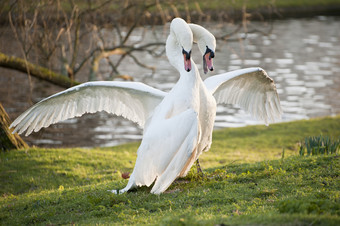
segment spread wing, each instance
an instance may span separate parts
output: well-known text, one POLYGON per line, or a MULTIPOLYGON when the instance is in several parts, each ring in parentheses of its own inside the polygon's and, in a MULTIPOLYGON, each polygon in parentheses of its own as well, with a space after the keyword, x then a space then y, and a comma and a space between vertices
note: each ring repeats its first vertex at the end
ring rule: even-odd
POLYGON ((280 120, 282 112, 280 102, 274 81, 272 80, 262 68, 247 68, 217 75, 207 78, 204 82, 207 88, 214 96, 218 104, 219 103, 236 104, 248 112, 257 119, 264 121, 267 126, 269 122, 274 122, 276 118, 280 120))
POLYGON ((152 113, 154 109, 162 100, 167 93, 153 88, 142 83, 134 82, 102 81, 96 82, 88 82, 68 89, 46 98, 34 105, 23 113, 12 123, 10 127, 15 127, 13 133, 17 132, 20 134, 27 130, 26 136, 34 131, 38 131, 43 127, 47 127, 52 124, 71 118, 80 116, 86 113, 94 113, 100 111, 105 111, 113 114, 122 116, 138 124, 143 127, 146 120, 152 113))

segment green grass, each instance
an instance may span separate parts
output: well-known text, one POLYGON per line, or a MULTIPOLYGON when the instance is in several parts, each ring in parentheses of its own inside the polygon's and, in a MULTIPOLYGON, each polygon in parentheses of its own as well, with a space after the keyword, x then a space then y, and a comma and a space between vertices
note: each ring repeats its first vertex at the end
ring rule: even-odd
POLYGON ((132 171, 136 155, 137 143, 110 148, 77 149, 47 149, 33 148, 26 150, 13 151, 0 154, 0 225, 50 224, 135 224, 192 225, 236 224, 335 225, 340 225, 340 194, 339 171, 340 159, 338 155, 299 156, 299 142, 308 136, 326 135, 335 138, 340 137, 340 116, 323 118, 262 126, 226 129, 214 132, 213 144, 210 151, 201 156, 201 165, 206 173, 204 179, 198 176, 194 167, 187 177, 174 182, 165 194, 158 196, 149 193, 150 188, 143 187, 134 192, 116 196, 106 191, 110 189, 123 188, 128 181, 121 178, 121 173, 132 171))
MULTIPOLYGON (((240 10, 244 5, 248 9, 252 9, 265 8, 269 6, 274 6, 278 8, 290 8, 301 7, 303 8, 310 7, 329 6, 340 5, 340 0, 208 0, 210 1, 202 0, 197 0, 193 1, 185 0, 174 0, 169 2, 174 5, 179 11, 184 11, 188 7, 189 11, 197 10, 197 4, 204 13, 212 13, 208 11, 220 11, 233 9, 240 10)), ((119 4, 115 3, 110 4, 106 6, 104 11, 108 11, 110 12, 121 9, 121 1, 119 4)), ((88 9, 88 3, 83 1, 76 0, 72 1, 77 5, 79 9, 88 9)), ((72 7, 68 1, 61 1, 61 7, 68 12, 72 11, 72 7)), ((171 13, 172 9, 168 1, 159 1, 161 4, 163 9, 169 10, 171 13)), ((7 12, 10 8, 10 4, 4 3, 2 6, 2 11, 7 12)), ((102 3, 103 1, 97 2, 92 2, 92 8, 94 8, 102 3)), ((155 7, 151 9, 151 12, 160 10, 155 7)), ((150 3, 154 1, 149 1, 150 3)))
POLYGON ((318 135, 320 136, 305 137, 305 141, 301 142, 299 152, 300 156, 304 156, 306 149, 306 153, 308 157, 310 155, 329 154, 335 154, 340 146, 340 138, 336 140, 332 140, 327 136, 318 135))
MULTIPOLYGON (((253 9, 262 7, 266 7, 270 5, 272 5, 280 8, 285 7, 297 7, 320 6, 335 5, 335 4, 339 5, 339 0, 273 0, 235 0, 212 0, 208 1, 196 1, 200 4, 201 8, 205 9, 218 10, 231 8, 240 9, 245 5, 246 5, 248 9, 253 9)), ((194 6, 194 3, 192 3, 192 6, 194 6)))

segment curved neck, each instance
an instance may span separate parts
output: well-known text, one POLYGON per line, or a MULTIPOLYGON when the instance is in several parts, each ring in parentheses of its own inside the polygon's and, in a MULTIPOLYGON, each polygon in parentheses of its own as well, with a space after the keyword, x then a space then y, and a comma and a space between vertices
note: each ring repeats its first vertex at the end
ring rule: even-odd
POLYGON ((172 20, 170 27, 170 33, 167 39, 166 44, 166 54, 170 62, 182 75, 185 70, 185 69, 184 65, 185 61, 183 54, 183 50, 184 51, 188 53, 191 51, 193 42, 192 32, 190 28, 186 22, 182 19, 178 18, 176 18, 172 20))
POLYGON ((167 39, 166 44, 166 54, 170 63, 171 63, 172 67, 173 65, 180 73, 180 69, 183 68, 183 64, 185 64, 181 61, 183 61, 181 54, 181 53, 179 50, 180 47, 176 39, 172 33, 173 32, 171 32, 167 39))
POLYGON ((192 30, 193 36, 193 41, 197 43, 200 40, 205 36, 203 34, 207 31, 204 28, 198 25, 194 24, 188 24, 191 30, 192 30))
POLYGON ((206 47, 208 44, 210 49, 211 47, 211 50, 215 51, 216 41, 216 40, 213 34, 208 31, 208 30, 201 26, 196 24, 188 24, 193 34, 193 41, 198 44, 198 46, 202 54, 204 54, 206 49, 206 47))
POLYGON ((170 34, 167 40, 166 45, 166 54, 168 58, 170 63, 175 67, 180 74, 180 80, 186 80, 184 81, 191 80, 197 78, 197 73, 199 78, 200 77, 198 72, 197 67, 192 59, 191 58, 191 62, 192 68, 190 72, 187 72, 184 67, 184 62, 182 53, 180 50, 181 48, 175 37, 171 34, 170 34))

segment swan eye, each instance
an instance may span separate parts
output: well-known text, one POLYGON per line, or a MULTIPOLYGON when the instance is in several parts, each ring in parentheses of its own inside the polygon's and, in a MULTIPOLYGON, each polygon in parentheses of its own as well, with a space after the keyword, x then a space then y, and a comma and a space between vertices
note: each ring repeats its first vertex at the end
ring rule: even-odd
POLYGON ((205 55, 209 53, 210 53, 209 58, 214 58, 215 54, 214 56, 214 51, 212 51, 207 45, 206 48, 206 52, 203 54, 205 55))
POLYGON ((182 54, 185 55, 187 61, 188 60, 191 58, 191 50, 188 52, 184 50, 184 47, 182 50, 182 54))

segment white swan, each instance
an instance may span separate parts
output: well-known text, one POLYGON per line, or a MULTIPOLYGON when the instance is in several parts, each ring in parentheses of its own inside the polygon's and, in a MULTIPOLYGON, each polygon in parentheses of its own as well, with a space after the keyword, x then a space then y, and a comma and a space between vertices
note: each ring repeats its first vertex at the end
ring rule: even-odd
POLYGON ((259 68, 248 68, 210 77, 203 82, 195 64, 190 57, 190 53, 193 40, 198 43, 199 48, 203 55, 204 71, 213 70, 212 61, 216 45, 214 36, 201 26, 192 24, 187 25, 182 19, 176 18, 171 22, 170 34, 167 40, 166 51, 170 62, 181 74, 179 81, 168 94, 141 83, 131 82, 89 82, 69 89, 46 98, 30 108, 17 118, 10 126, 15 128, 14 132, 22 133, 27 130, 26 135, 41 128, 65 119, 79 116, 87 112, 105 111, 125 117, 144 127, 143 140, 138 150, 136 163, 127 186, 118 193, 125 192, 136 186, 145 185, 149 186, 156 180, 151 192, 157 194, 163 193, 177 177, 186 175, 192 164, 203 151, 209 150, 212 139, 212 133, 216 110, 216 104, 215 97, 218 102, 239 104, 257 118, 263 119, 266 123, 280 117, 281 110, 274 82, 259 68))

